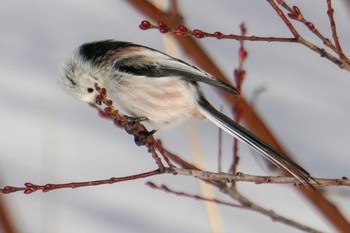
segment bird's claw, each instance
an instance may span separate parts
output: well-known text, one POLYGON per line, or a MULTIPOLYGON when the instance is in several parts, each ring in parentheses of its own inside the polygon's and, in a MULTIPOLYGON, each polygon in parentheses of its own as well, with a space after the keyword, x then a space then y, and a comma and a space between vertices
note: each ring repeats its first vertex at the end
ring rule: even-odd
POLYGON ((140 133, 136 136, 135 136, 134 140, 136 145, 141 146, 145 145, 146 144, 148 139, 157 131, 155 130, 151 130, 153 131, 144 131, 138 132, 140 133))

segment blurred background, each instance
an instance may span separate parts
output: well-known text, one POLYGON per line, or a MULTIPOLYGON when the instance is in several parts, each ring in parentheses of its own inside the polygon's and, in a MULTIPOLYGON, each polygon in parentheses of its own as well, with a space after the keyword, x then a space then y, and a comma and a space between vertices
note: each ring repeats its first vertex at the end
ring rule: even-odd
MULTIPOLYGON (((60 64, 82 43, 112 38, 142 44, 164 52, 163 35, 155 30, 141 31, 138 26, 141 21, 148 18, 134 9, 127 1, 106 0, 48 1, 41 0, 23 1, 1 0, 0 12, 0 188, 6 185, 21 186, 26 182, 39 184, 94 180, 130 175, 155 169, 155 164, 145 149, 135 146, 133 139, 122 130, 115 127, 112 122, 101 119, 94 109, 68 95, 56 83, 60 64)), ((249 103, 258 90, 264 90, 254 102, 254 108, 285 149, 307 170, 315 177, 330 178, 349 177, 350 125, 350 77, 348 72, 300 45, 287 43, 247 42, 246 47, 249 54, 245 67, 248 73, 243 88, 243 95, 249 103)), ((204 203, 154 190, 144 185, 147 180, 166 185, 176 190, 196 194, 201 193, 197 182, 194 178, 168 175, 103 186, 75 189, 64 189, 46 193, 38 192, 27 196, 20 192, 9 195, 0 195, 2 208, 18 232, 32 233, 95 232, 170 232, 211 232, 204 203)), ((240 34, 239 26, 243 21, 248 29, 248 35, 291 37, 290 33, 266 1, 241 1, 179 0, 179 6, 189 29, 197 28, 210 32, 220 31, 227 34, 240 34)), ((256 185, 249 183, 238 183, 240 190, 253 200, 267 208, 326 232, 335 231, 311 204, 289 185, 256 185)), ((222 225, 226 232, 297 232, 297 230, 250 211, 219 206, 222 225)), ((201 39, 200 43, 228 77, 232 77, 232 70, 237 67, 238 42, 230 40, 201 39)), ((217 171, 218 129, 209 122, 194 121, 206 170, 217 171)), ((298 5, 305 17, 316 25, 320 32, 331 39, 331 34, 325 1, 310 0, 306 1, 287 1, 292 5, 298 5)), ((192 161, 186 124, 176 128, 156 133, 168 149, 192 161)), ((338 32, 345 53, 350 53, 349 10, 345 1, 333 1, 338 32)), ((241 159, 238 170, 248 174, 273 175, 264 162, 243 144, 240 148, 241 159)), ((327 197, 349 218, 350 214, 349 189, 340 187, 324 188, 327 197)), ((231 159, 232 139, 224 134, 223 142, 224 170, 228 169, 231 159)), ((217 107, 224 103, 211 87, 203 86, 208 97, 217 107)), ((321 42, 300 24, 295 23, 297 29, 304 37, 321 46, 321 42)), ((217 197, 230 201, 227 197, 215 191, 217 197)), ((191 62, 186 56, 179 54, 179 58, 191 62)), ((229 114, 230 108, 223 106, 224 111, 229 114)))

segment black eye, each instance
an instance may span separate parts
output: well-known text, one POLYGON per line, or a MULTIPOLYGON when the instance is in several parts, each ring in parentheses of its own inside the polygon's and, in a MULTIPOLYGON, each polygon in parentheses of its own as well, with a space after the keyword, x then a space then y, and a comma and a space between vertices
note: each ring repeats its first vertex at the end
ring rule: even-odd
POLYGON ((90 93, 91 93, 95 90, 92 88, 87 88, 87 92, 90 93))

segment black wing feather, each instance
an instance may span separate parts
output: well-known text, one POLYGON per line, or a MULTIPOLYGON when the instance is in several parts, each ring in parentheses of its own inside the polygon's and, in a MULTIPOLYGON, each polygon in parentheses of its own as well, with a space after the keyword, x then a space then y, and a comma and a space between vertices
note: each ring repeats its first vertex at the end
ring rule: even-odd
POLYGON ((205 72, 194 66, 192 66, 180 60, 170 57, 168 61, 160 62, 156 62, 152 61, 149 57, 140 55, 138 56, 134 56, 123 59, 116 62, 114 67, 121 72, 127 73, 138 76, 143 76, 154 77, 158 78, 170 76, 177 76, 181 78, 185 79, 190 82, 202 82, 214 86, 227 92, 235 95, 239 94, 237 90, 233 87, 225 83, 211 75, 205 72))

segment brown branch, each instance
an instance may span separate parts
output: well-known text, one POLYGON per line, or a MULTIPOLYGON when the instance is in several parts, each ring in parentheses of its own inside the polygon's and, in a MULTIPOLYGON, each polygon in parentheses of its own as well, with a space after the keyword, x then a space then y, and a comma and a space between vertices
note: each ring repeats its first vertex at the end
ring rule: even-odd
MULTIPOLYGON (((322 57, 326 58, 343 69, 350 71, 350 62, 345 55, 342 56, 338 55, 343 59, 339 59, 328 52, 324 49, 319 47, 312 43, 306 40, 300 35, 298 33, 297 37, 292 38, 274 37, 247 36, 236 35, 232 34, 224 34, 220 32, 211 33, 196 29, 192 31, 187 29, 187 27, 185 31, 180 29, 176 29, 169 27, 165 23, 161 22, 157 23, 161 26, 154 25, 147 21, 142 21, 139 27, 143 30, 154 29, 158 29, 162 33, 172 33, 178 37, 192 36, 200 39, 205 38, 228 39, 235 40, 271 42, 298 43, 303 45, 308 48, 317 53, 322 57)), ((296 18, 294 19, 302 22, 317 36, 322 40, 324 44, 338 54, 338 49, 331 43, 329 39, 324 37, 315 27, 311 22, 307 22, 304 18, 301 17, 300 19, 296 18)), ((279 9, 278 15, 282 14, 284 16, 283 12, 277 7, 278 11, 279 9)), ((178 28, 183 28, 184 26, 182 25, 178 28)), ((295 29, 294 28, 288 28, 291 30, 295 29)), ((299 16, 302 16, 301 13, 299 16)))
POLYGON ((198 200, 206 201, 228 206, 238 208, 247 209, 251 209, 250 207, 236 204, 231 203, 223 201, 213 198, 206 198, 198 195, 194 195, 183 192, 175 191, 171 189, 164 185, 158 186, 155 183, 151 182, 147 182, 146 185, 154 189, 156 189, 160 190, 180 196, 191 198, 198 200))
MULTIPOLYGON (((238 66, 239 67, 234 70, 234 76, 236 87, 238 91, 238 92, 242 94, 242 86, 246 77, 246 70, 244 69, 244 65, 246 61, 248 54, 248 52, 245 47, 245 40, 240 40, 240 47, 238 51, 238 58, 239 62, 238 66)), ((239 149, 239 142, 237 138, 233 138, 233 159, 229 171, 234 174, 236 173, 240 158, 238 153, 239 149)), ((232 110, 234 117, 235 122, 239 123, 241 121, 242 115, 244 112, 243 110, 237 102, 232 109, 232 110)), ((242 23, 240 27, 241 31, 241 35, 244 36, 247 34, 247 29, 245 25, 243 24, 242 23)))
POLYGON ((243 196, 238 193, 232 191, 232 189, 224 189, 230 196, 234 196, 234 200, 243 200, 244 198, 243 204, 235 204, 228 202, 222 201, 218 199, 214 198, 208 198, 198 195, 189 194, 184 192, 175 191, 164 185, 158 186, 152 182, 148 182, 145 184, 152 188, 164 191, 179 196, 190 198, 197 200, 212 202, 218 204, 236 208, 244 209, 256 212, 264 215, 271 218, 271 220, 283 223, 287 225, 306 232, 321 233, 321 231, 315 229, 293 220, 282 216, 274 211, 266 209, 262 207, 251 202, 243 196))
MULTIPOLYGON (((173 167, 175 168, 170 168, 166 170, 166 173, 170 173, 180 175, 190 176, 204 180, 213 181, 222 181, 230 183, 231 182, 252 182, 258 184, 292 184, 298 187, 301 185, 294 177, 274 176, 260 176, 244 174, 239 172, 235 174, 225 173, 222 172, 218 173, 200 170, 192 169, 187 169, 179 168, 173 167)), ((315 187, 338 186, 350 186, 350 180, 345 177, 339 179, 328 179, 316 178, 309 183, 315 187)))
MULTIPOLYGON (((213 182, 220 181, 225 183, 238 182, 252 182, 256 184, 292 184, 299 187, 298 181, 293 177, 285 177, 263 176, 250 175, 241 173, 234 174, 224 173, 218 173, 200 170, 198 168, 190 166, 195 169, 189 169, 173 167, 167 167, 164 172, 160 171, 159 169, 143 173, 122 177, 113 177, 108 179, 82 182, 75 182, 55 184, 38 185, 27 182, 23 187, 7 186, 0 189, 0 193, 7 194, 22 191, 26 194, 30 194, 37 191, 48 192, 54 190, 68 188, 77 188, 110 184, 139 179, 142 179, 148 177, 165 173, 176 175, 190 176, 201 180, 213 182)), ((316 178, 309 182, 315 187, 338 186, 350 186, 350 180, 345 177, 341 179, 326 179, 316 178)))
POLYGON ((296 38, 274 37, 254 36, 256 35, 248 36, 247 35, 225 34, 219 31, 212 33, 201 30, 196 29, 190 30, 183 25, 178 26, 178 28, 173 27, 169 27, 166 23, 159 21, 157 26, 146 20, 144 20, 139 24, 140 29, 145 30, 149 30, 153 29, 158 30, 162 33, 171 33, 180 38, 181 37, 191 36, 200 39, 204 38, 227 39, 241 41, 251 41, 274 42, 286 42, 284 43, 298 42, 296 38))
POLYGON ((147 172, 133 175, 129 176, 119 177, 113 177, 108 179, 82 182, 73 182, 69 183, 53 184, 37 185, 30 183, 25 183, 24 187, 6 186, 4 188, 0 189, 0 193, 7 194, 13 193, 15 192, 22 191, 26 194, 30 194, 37 191, 47 192, 59 189, 72 188, 72 189, 84 187, 96 186, 108 184, 112 184, 121 182, 134 180, 138 179, 142 179, 148 177, 158 175, 162 173, 159 169, 156 170, 147 172))
POLYGON ((340 59, 345 59, 349 62, 348 58, 347 58, 343 52, 338 36, 335 22, 334 17, 334 10, 332 7, 332 2, 331 0, 327 0, 327 5, 328 11, 327 9, 327 14, 329 17, 330 24, 331 26, 332 34, 337 51, 337 52, 339 55, 340 59))
POLYGON ((287 4, 284 2, 283 1, 280 5, 289 12, 288 14, 289 18, 300 22, 302 23, 324 43, 324 44, 335 52, 338 53, 337 47, 333 45, 330 40, 321 34, 317 29, 313 23, 305 19, 299 8, 300 7, 294 6, 292 8, 287 4))
MULTIPOLYGON (((224 185, 226 182, 239 181, 246 181, 258 183, 295 183, 296 179, 289 177, 263 177, 240 174, 235 175, 222 173, 215 173, 204 171, 172 167, 166 169, 166 173, 170 173, 174 175, 182 175, 191 176, 205 181, 209 181, 219 187, 222 191, 241 203, 241 205, 239 205, 221 201, 217 199, 210 198, 206 198, 196 195, 192 195, 182 192, 178 192, 171 190, 165 186, 159 187, 150 182, 146 183, 153 188, 157 188, 177 195, 189 197, 199 200, 209 201, 225 205, 252 210, 269 217, 274 220, 307 232, 321 232, 305 225, 284 217, 270 210, 264 208, 254 203, 242 195, 235 189, 230 188, 224 185)), ((57 184, 36 185, 31 183, 26 183, 24 187, 7 186, 0 190, 1 193, 7 194, 22 191, 27 195, 39 190, 46 192, 66 188, 77 188, 95 186, 107 184, 112 184, 120 182, 146 178, 152 176, 162 174, 160 169, 156 170, 129 176, 121 177, 114 177, 109 179, 83 182, 76 182, 57 184)), ((335 181, 337 180, 316 179, 318 182, 312 185, 327 185, 331 183, 337 183, 337 185, 350 185, 349 179, 342 178, 344 179, 335 181)))
MULTIPOLYGON (((329 39, 323 36, 317 29, 314 24, 306 20, 302 14, 299 8, 295 6, 292 8, 287 4, 283 1, 278 1, 280 5, 290 13, 288 15, 291 19, 296 20, 302 23, 319 38, 324 44, 335 52, 339 55, 340 59, 332 55, 324 49, 319 47, 312 43, 306 40, 298 33, 296 31, 289 20, 282 11, 277 5, 274 0, 267 0, 271 6, 286 25, 290 31, 295 37, 295 42, 299 43, 305 46, 313 51, 317 53, 322 57, 326 58, 343 69, 350 71, 350 61, 346 58, 344 53, 342 57, 338 48, 331 43, 329 39)), ((334 22, 333 16, 331 23, 334 22)), ((334 25, 334 29, 335 31, 335 23, 334 25)), ((334 37, 334 31, 333 35, 334 37)), ((339 42, 339 40, 336 41, 339 42)))
POLYGON ((175 163, 179 165, 184 168, 197 170, 201 170, 198 167, 186 161, 179 156, 173 153, 168 150, 165 149, 162 145, 162 144, 161 140, 157 140, 158 145, 159 145, 164 149, 162 149, 168 158, 172 160, 175 163))
POLYGON ((8 209, 5 204, 4 200, 1 196, 0 199, 0 232, 13 233, 17 233, 18 231, 16 227, 9 214, 8 209))
MULTIPOLYGON (((294 27, 286 16, 280 9, 276 4, 274 0, 267 0, 268 2, 282 20, 286 26, 287 26, 290 31, 294 36, 296 40, 299 40, 300 36, 300 35, 294 27)), ((280 1, 280 5, 288 9, 289 7, 290 6, 286 5, 284 1, 280 1)), ((291 9, 290 10, 291 12, 291 9)))

